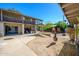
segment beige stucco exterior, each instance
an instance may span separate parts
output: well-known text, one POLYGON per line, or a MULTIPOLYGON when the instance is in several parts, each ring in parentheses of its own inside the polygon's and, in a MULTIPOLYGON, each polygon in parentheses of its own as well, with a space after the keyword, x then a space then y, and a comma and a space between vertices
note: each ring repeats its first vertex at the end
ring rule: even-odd
POLYGON ((34 32, 35 33, 37 31, 37 28, 36 25, 37 25, 37 23, 36 20, 39 20, 37 18, 34 18, 29 16, 26 16, 22 14, 17 12, 13 12, 14 11, 4 10, 4 9, 0 9, 0 36, 5 36, 5 33, 9 32, 8 33, 14 33, 15 32, 19 34, 23 34, 28 31, 27 29, 29 29, 30 31, 29 33, 33 33, 34 32), (11 29, 9 30, 9 28, 11 29), (19 28, 17 29, 17 28, 19 28), (16 27, 17 27, 17 28, 16 27), (7 29, 6 29, 7 28, 7 29), (16 31, 17 31, 17 32, 16 31))
POLYGON ((17 26, 18 28, 18 34, 24 34, 24 24, 15 23, 9 22, 0 22, 0 36, 4 36, 5 30, 5 25, 10 26, 8 27, 13 27, 17 26))

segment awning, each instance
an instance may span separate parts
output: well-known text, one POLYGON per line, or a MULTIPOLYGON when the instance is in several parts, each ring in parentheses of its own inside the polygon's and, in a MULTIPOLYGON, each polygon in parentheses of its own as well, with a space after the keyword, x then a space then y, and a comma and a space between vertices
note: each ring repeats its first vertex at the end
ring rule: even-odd
POLYGON ((67 18, 69 22, 69 23, 78 24, 79 23, 78 19, 79 15, 79 4, 77 3, 60 3, 60 5, 64 13, 64 14, 67 18))

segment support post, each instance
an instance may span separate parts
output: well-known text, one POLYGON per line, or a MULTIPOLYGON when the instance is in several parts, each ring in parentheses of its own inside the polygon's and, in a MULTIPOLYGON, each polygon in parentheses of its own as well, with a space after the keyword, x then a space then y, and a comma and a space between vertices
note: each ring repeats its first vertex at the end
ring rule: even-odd
POLYGON ((24 24, 22 24, 22 34, 24 34, 24 24))
POLYGON ((2 22, 0 22, 0 36, 4 36, 4 31, 5 33, 4 27, 4 23, 2 22))
POLYGON ((75 42, 77 39, 77 24, 75 24, 75 42))
POLYGON ((35 32, 37 32, 37 25, 35 25, 35 32))
POLYGON ((22 24, 18 26, 18 34, 24 34, 24 24, 22 24))
MULTIPOLYGON (((1 22, 0 22, 0 35, 3 36, 4 36, 4 32, 5 32, 4 28, 4 24, 5 23, 1 22)), ((2 14, 3 14, 1 9, 1 20, 2 21, 3 21, 3 15, 2 14)))
POLYGON ((1 9, 1 21, 3 21, 3 14, 1 9))

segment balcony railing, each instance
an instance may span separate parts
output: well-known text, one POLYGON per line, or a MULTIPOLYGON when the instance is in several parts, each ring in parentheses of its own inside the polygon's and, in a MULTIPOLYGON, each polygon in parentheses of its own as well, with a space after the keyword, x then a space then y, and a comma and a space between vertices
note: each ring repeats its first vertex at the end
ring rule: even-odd
POLYGON ((24 24, 35 24, 35 21, 30 21, 24 20, 24 24))
POLYGON ((3 16, 3 21, 10 22, 22 23, 24 21, 19 19, 14 18, 10 18, 10 17, 3 16))
POLYGON ((32 21, 32 24, 36 24, 36 22, 34 21, 32 21))
MULTIPOLYGON (((16 23, 24 23, 24 24, 35 24, 35 21, 27 21, 27 20, 23 20, 23 19, 16 19, 17 18, 7 17, 7 16, 3 16, 3 21, 6 21, 6 22, 16 22, 16 23)), ((0 20, 1 21, 1 19, 0 20)), ((1 18, 1 17, 0 17, 1 18)))

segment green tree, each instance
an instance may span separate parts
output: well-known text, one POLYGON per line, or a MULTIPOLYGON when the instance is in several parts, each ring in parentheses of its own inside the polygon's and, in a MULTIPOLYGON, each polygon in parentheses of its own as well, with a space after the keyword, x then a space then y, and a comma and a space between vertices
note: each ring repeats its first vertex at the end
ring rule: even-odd
POLYGON ((43 30, 47 30, 52 27, 54 27, 54 24, 52 23, 48 23, 44 25, 43 30))
POLYGON ((63 21, 60 21, 55 25, 64 29, 68 28, 67 27, 67 24, 63 21))

